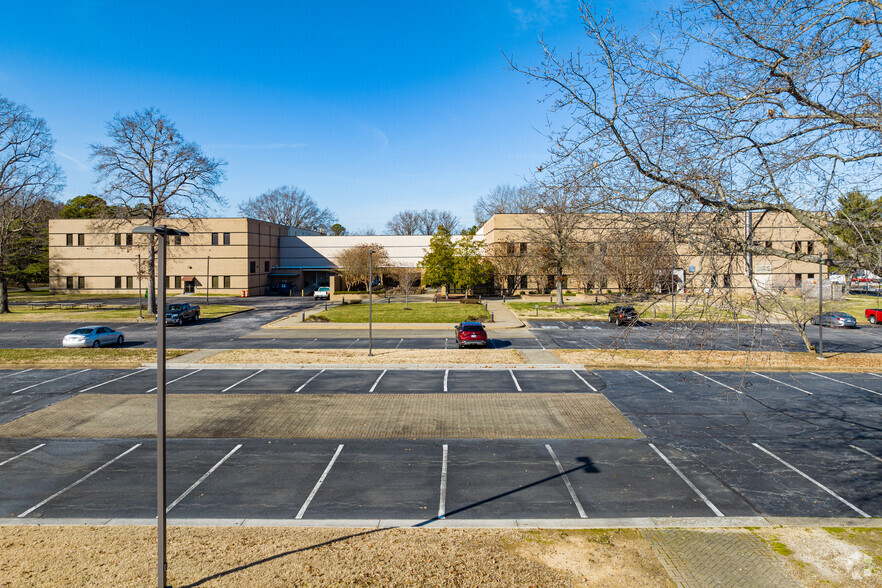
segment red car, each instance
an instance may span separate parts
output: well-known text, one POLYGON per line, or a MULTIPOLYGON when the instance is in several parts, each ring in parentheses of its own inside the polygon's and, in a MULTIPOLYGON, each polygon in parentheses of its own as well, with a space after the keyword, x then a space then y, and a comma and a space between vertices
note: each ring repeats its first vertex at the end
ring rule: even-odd
POLYGON ((868 319, 870 323, 875 324, 882 321, 882 309, 865 309, 865 315, 867 319, 868 319))
POLYGON ((476 346, 487 347, 488 343, 487 334, 482 324, 476 321, 465 321, 455 326, 455 332, 456 338, 459 348, 463 348, 470 345, 476 346))

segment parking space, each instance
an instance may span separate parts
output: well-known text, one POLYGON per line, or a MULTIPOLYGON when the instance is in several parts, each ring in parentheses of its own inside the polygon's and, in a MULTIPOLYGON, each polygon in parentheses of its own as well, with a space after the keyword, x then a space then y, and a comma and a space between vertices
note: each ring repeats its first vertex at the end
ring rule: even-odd
MULTIPOLYGON (((176 439, 169 441, 168 498, 171 518, 432 519, 521 519, 639 517, 792 516, 857 517, 882 515, 879 481, 882 474, 882 378, 871 374, 604 371, 468 370, 169 370, 169 393, 395 393, 475 393, 592 392, 592 386, 601 391, 647 439, 176 439)), ((155 442, 151 439, 0 439, 0 516, 30 518, 146 518, 155 515, 155 442)), ((21 413, 42 407, 41 402, 87 390, 92 393, 145 392, 155 385, 155 370, 24 370, 0 372, 0 404, 15 399, 21 413)))

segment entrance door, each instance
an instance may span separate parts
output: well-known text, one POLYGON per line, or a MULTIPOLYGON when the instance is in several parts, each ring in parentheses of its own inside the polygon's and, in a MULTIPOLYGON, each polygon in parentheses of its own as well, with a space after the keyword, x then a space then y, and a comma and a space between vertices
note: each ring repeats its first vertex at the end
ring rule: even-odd
POLYGON ((195 291, 195 280, 191 281, 185 281, 184 284, 184 293, 194 293, 195 291))

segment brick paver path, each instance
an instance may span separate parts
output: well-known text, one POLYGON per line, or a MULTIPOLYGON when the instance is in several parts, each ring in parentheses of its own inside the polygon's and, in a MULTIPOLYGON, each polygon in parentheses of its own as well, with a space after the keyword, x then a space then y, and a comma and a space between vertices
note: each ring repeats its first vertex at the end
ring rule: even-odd
POLYGON ((642 532, 671 578, 680 587, 798 587, 803 586, 789 574, 780 558, 756 536, 745 530, 715 530, 705 531, 674 529, 647 529, 642 532))

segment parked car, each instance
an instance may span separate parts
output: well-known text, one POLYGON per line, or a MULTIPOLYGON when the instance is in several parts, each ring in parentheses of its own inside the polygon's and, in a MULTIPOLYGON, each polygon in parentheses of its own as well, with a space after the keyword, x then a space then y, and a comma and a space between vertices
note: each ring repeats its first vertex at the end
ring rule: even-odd
POLYGON ((827 312, 822 315, 815 315, 810 319, 810 323, 813 325, 823 324, 821 326, 851 328, 856 328, 857 322, 854 317, 842 312, 835 311, 831 312, 827 312))
POLYGON ((609 323, 615 322, 617 326, 624 324, 633 324, 639 322, 639 315, 633 306, 614 306, 609 312, 609 323))
POLYGON ((875 324, 882 321, 882 309, 865 309, 865 315, 868 320, 871 324, 875 324))
POLYGON ((315 290, 313 294, 316 301, 322 299, 326 300, 330 300, 330 296, 331 292, 329 287, 320 287, 315 290))
POLYGON ((167 304, 165 310, 165 318, 166 324, 173 324, 180 327, 185 321, 194 321, 198 320, 200 313, 200 307, 197 305, 193 305, 186 303, 181 304, 167 304))
POLYGON ((464 321, 455 326, 455 335, 459 348, 461 349, 467 346, 475 346, 488 347, 488 341, 487 334, 482 324, 477 321, 464 321))
POLYGON ((114 330, 109 327, 103 326, 88 326, 77 328, 63 338, 62 345, 67 348, 72 347, 100 347, 103 345, 123 344, 124 340, 124 334, 114 330))

